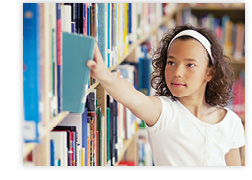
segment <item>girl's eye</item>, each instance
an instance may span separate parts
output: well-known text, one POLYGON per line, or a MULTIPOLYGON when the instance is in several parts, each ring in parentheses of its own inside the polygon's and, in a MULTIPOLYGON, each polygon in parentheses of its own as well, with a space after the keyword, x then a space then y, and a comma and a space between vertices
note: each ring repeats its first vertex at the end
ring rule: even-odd
POLYGON ((170 65, 174 65, 174 62, 170 61, 168 61, 167 64, 170 65))
POLYGON ((188 67, 195 67, 195 65, 193 64, 187 64, 188 67))

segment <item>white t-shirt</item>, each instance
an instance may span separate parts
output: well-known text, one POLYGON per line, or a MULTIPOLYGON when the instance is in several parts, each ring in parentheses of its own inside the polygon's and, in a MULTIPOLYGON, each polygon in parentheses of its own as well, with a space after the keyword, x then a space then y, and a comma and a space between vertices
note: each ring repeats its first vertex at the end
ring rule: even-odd
POLYGON ((240 118, 233 112, 226 107, 227 113, 221 122, 212 125, 201 121, 196 117, 182 104, 178 100, 176 101, 171 100, 171 98, 162 96, 160 97, 162 104, 162 112, 157 122, 150 128, 146 123, 146 127, 148 134, 148 140, 151 146, 154 164, 158 166, 226 166, 225 155, 231 149, 241 147, 245 144, 244 129, 240 118))

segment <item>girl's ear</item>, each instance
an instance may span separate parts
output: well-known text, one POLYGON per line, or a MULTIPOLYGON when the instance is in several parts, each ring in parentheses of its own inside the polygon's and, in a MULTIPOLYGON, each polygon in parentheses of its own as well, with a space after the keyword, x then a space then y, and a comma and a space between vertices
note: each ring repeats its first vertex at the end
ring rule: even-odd
POLYGON ((211 79, 212 79, 214 75, 214 71, 213 67, 209 67, 207 70, 206 79, 207 82, 211 81, 211 79))

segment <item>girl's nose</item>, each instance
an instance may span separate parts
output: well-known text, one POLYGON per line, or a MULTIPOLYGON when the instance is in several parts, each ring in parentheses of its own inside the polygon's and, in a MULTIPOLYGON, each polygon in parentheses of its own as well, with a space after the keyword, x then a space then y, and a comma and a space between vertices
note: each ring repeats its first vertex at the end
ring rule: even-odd
POLYGON ((184 68, 180 65, 178 65, 175 70, 174 72, 174 76, 177 77, 183 77, 184 72, 184 68))

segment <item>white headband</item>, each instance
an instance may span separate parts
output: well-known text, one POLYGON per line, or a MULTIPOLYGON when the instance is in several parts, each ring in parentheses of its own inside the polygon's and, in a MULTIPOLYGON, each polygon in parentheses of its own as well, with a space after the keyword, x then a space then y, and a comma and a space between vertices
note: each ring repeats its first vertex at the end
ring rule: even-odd
POLYGON ((176 38, 187 35, 188 36, 190 36, 196 39, 204 46, 208 53, 212 62, 213 65, 214 63, 214 59, 212 58, 211 49, 211 45, 207 38, 198 32, 194 30, 184 30, 179 33, 171 40, 169 45, 167 49, 167 54, 168 52, 168 51, 172 43, 176 38))

